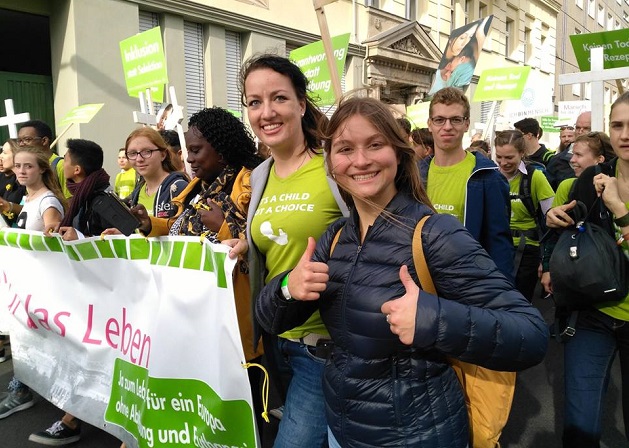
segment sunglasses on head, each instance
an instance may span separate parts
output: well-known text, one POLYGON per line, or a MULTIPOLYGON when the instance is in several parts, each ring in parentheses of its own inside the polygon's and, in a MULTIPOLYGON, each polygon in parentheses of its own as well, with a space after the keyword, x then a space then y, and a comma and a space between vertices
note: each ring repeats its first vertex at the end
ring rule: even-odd
POLYGON ((560 129, 560 131, 569 130, 573 131, 574 130, 575 130, 574 126, 561 126, 560 129))

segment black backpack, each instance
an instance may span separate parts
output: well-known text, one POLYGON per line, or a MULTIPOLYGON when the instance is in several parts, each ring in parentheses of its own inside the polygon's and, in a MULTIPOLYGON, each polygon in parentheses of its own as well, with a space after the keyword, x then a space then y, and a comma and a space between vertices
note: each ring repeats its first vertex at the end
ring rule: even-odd
POLYGON ((603 227, 588 221, 591 213, 600 213, 603 219, 610 219, 609 213, 598 197, 589 212, 583 202, 578 202, 573 214, 576 226, 563 230, 554 248, 550 261, 554 298, 557 306, 575 310, 582 309, 603 302, 611 302, 623 300, 629 292, 629 278, 627 271, 629 264, 623 250, 603 227))
POLYGON ((511 199, 520 199, 522 203, 526 208, 529 214, 534 218, 541 237, 546 231, 545 219, 539 207, 535 207, 531 192, 532 181, 534 172, 538 170, 545 174, 546 167, 542 164, 538 162, 526 162, 525 166, 528 174, 522 176, 520 182, 519 192, 517 195, 511 194, 511 199))

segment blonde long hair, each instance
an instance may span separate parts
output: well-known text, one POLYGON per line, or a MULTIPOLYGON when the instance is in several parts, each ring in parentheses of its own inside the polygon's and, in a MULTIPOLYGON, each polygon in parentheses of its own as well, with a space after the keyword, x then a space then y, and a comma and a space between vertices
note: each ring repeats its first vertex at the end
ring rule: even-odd
POLYGON ((63 194, 56 176, 53 172, 49 160, 49 156, 44 152, 42 148, 30 146, 18 146, 14 153, 14 159, 17 154, 22 153, 27 153, 35 155, 37 164, 39 169, 42 170, 42 181, 45 187, 52 192, 62 205, 65 212, 67 209, 67 202, 65 197, 63 194))

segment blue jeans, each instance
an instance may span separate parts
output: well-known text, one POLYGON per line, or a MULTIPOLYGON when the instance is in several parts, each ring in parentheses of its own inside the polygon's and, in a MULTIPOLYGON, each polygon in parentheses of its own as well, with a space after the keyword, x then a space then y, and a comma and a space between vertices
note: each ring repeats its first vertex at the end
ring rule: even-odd
POLYGON ((572 448, 589 447, 599 447, 601 435, 601 421, 603 412, 604 398, 609 382, 611 366, 618 352, 621 366, 622 407, 626 436, 629 440, 627 429, 629 425, 629 322, 617 320, 595 309, 579 311, 575 335, 566 342, 564 350, 565 388, 565 413, 563 435, 563 446, 572 448))
POLYGON ((274 448, 314 448, 327 447, 327 423, 325 411, 325 403, 322 388, 323 370, 326 361, 313 355, 306 345, 290 341, 283 338, 278 338, 278 344, 280 352, 286 359, 292 370, 293 375, 287 393, 283 415, 275 442, 274 448))
POLYGON ((329 448, 342 448, 334 436, 330 428, 328 426, 327 432, 328 430, 328 440, 329 448))

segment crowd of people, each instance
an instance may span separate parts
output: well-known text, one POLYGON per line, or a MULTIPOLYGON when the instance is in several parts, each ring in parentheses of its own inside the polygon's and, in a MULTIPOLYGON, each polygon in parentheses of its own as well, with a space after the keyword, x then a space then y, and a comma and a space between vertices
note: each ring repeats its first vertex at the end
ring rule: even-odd
MULTIPOLYGON (((496 446, 499 434, 480 443, 466 405, 466 396, 453 365, 468 363, 496 372, 506 382, 515 381, 514 373, 542 362, 549 342, 549 327, 532 303, 538 281, 551 296, 553 272, 547 262, 560 231, 575 224, 570 213, 579 199, 589 207, 598 195, 617 223, 608 231, 629 251, 623 236, 629 233, 629 94, 622 94, 611 107, 609 134, 591 131, 589 111, 580 115, 575 126, 563 126, 557 153, 540 144, 541 128, 534 118, 526 118, 487 142, 465 149, 462 143, 470 127, 470 103, 461 90, 447 86, 432 94, 427 128, 413 129, 381 101, 357 93, 343 98, 329 120, 308 94, 306 77, 292 61, 276 55, 262 54, 249 59, 241 69, 242 100, 253 135, 239 119, 220 107, 205 108, 190 117, 185 138, 190 173, 185 173, 176 136, 147 126, 132 131, 117 155, 121 171, 113 181, 103 168, 104 152, 96 142, 69 138, 63 159, 51 150, 52 130, 37 119, 21 125, 17 141, 6 141, 0 156, 0 209, 5 225, 59 235, 65 240, 120 233, 115 224, 92 208, 93 199, 113 191, 129 204, 145 236, 184 235, 228 245, 237 263, 232 276, 238 323, 246 361, 265 364, 283 405, 271 413, 280 420, 276 435, 261 418, 260 370, 248 369, 258 431, 278 447, 434 446, 441 447, 496 446), (299 206, 278 208, 267 206, 279 200, 299 206), (488 156, 494 148, 495 163, 488 156)), ((601 415, 612 361, 619 351, 625 381, 624 323, 629 321, 629 298, 619 302, 579 311, 575 333, 565 341, 565 405, 564 446, 598 446, 601 435, 601 415)), ((80 420, 67 413, 47 430, 31 434, 30 441, 59 447, 80 439, 80 420)), ((31 407, 35 401, 29 387, 14 377, 0 406, 0 419, 31 407)), ((623 394, 624 421, 629 428, 629 392, 623 394)), ((4 347, 0 347, 0 362, 7 358, 4 347)))

